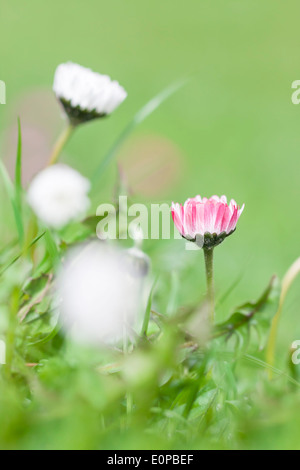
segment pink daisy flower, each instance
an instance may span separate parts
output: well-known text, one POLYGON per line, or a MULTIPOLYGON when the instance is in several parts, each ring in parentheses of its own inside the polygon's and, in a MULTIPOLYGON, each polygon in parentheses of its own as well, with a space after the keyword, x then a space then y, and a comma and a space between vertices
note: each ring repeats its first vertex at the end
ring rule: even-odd
POLYGON ((194 198, 189 199, 182 205, 178 203, 172 203, 172 217, 176 227, 182 236, 188 240, 199 243, 205 248, 211 248, 223 242, 226 237, 230 235, 235 231, 238 220, 244 209, 244 205, 241 207, 232 199, 228 205, 226 196, 219 197, 214 195, 210 199, 202 198, 199 195, 194 198))

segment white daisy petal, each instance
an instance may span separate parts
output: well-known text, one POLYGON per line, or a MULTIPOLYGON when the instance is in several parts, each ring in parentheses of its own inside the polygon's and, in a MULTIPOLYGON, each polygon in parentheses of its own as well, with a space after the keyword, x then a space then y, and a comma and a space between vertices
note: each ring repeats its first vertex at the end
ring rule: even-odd
POLYGON ((60 164, 56 164, 41 171, 33 180, 28 190, 28 203, 41 221, 46 225, 58 229, 68 224, 70 221, 75 220, 84 215, 91 204, 87 195, 90 188, 90 182, 77 171, 66 165, 60 164))
POLYGON ((57 97, 63 105, 71 121, 76 124, 112 113, 126 98, 127 94, 123 87, 116 81, 112 81, 109 76, 96 73, 89 69, 73 63, 69 62, 58 66, 55 73, 53 89, 57 97))
POLYGON ((64 264, 57 276, 57 291, 56 302, 59 306, 62 325, 71 338, 78 342, 94 346, 105 344, 114 344, 125 336, 129 335, 135 321, 141 290, 141 280, 145 274, 137 270, 128 259, 128 256, 136 256, 136 254, 122 252, 101 242, 91 242, 71 249, 67 256, 64 264))

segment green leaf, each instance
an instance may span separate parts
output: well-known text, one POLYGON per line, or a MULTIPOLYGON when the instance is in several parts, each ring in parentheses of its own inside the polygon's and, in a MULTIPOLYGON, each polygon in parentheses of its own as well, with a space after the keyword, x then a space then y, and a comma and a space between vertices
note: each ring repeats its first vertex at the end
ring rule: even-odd
POLYGON ((22 245, 24 237, 24 233, 22 217, 19 207, 17 205, 16 200, 15 189, 9 176, 5 166, 2 160, 0 160, 0 173, 2 177, 4 184, 6 190, 12 205, 16 225, 18 233, 19 239, 20 244, 22 245))
POLYGON ((261 311, 265 306, 269 299, 274 287, 277 280, 277 276, 273 276, 267 288, 256 302, 247 302, 236 309, 236 311, 232 314, 228 320, 220 324, 216 325, 214 337, 222 336, 223 334, 227 334, 231 335, 234 331, 249 323, 257 313, 261 311))
POLYGON ((188 83, 189 78, 185 78, 174 82, 153 98, 143 107, 140 109, 121 134, 95 171, 92 180, 92 184, 98 183, 99 179, 104 172, 104 171, 116 155, 118 151, 123 143, 134 129, 156 110, 161 104, 188 83))
POLYGON ((67 246, 77 242, 85 240, 88 238, 93 236, 96 237, 96 233, 97 225, 104 217, 100 216, 90 216, 80 222, 75 222, 68 224, 65 228, 61 229, 59 234, 61 239, 67 246))
POLYGON ((47 229, 45 233, 45 238, 46 248, 49 255, 54 266, 58 261, 59 259, 59 254, 57 246, 50 231, 47 229))
MULTIPOLYGON (((5 266, 0 269, 0 277, 16 262, 26 253, 27 253, 28 249, 29 249, 39 241, 45 234, 45 232, 43 232, 43 233, 39 235, 31 242, 29 246, 28 246, 24 249, 17 255, 10 260, 5 266)), ((0 160, 0 164, 1 166, 1 162, 0 160)))
POLYGON ((96 234, 97 224, 106 216, 99 216, 95 215, 97 216, 90 216, 86 218, 82 221, 82 225, 83 225, 89 229, 92 234, 96 234))
POLYGON ((50 341, 55 337, 56 337, 59 332, 61 331, 61 327, 57 326, 55 326, 55 327, 49 334, 38 340, 37 341, 28 343, 28 347, 33 346, 45 344, 50 341))
POLYGON ((33 297, 42 291, 45 287, 48 281, 49 277, 45 274, 43 272, 43 274, 37 277, 31 278, 28 279, 26 283, 22 289, 24 294, 29 298, 33 297))
POLYGON ((19 320, 21 324, 29 314, 35 309, 36 309, 38 305, 40 309, 41 304, 44 300, 48 294, 51 287, 52 275, 43 274, 36 278, 31 278, 23 289, 23 293, 21 307, 18 313, 19 320))

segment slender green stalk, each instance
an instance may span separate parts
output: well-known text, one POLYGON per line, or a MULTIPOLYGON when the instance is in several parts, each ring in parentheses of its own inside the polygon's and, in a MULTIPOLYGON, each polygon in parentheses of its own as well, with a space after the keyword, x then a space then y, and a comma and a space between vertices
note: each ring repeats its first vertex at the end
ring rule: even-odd
POLYGON ((121 146, 128 137, 132 131, 157 109, 162 103, 178 91, 185 85, 190 81, 191 77, 187 77, 175 82, 170 85, 157 95, 155 96, 139 110, 132 120, 126 127, 119 137, 115 142, 113 146, 106 155, 94 172, 92 179, 92 183, 95 188, 99 183, 99 179, 104 173, 104 171, 116 155, 121 146))
POLYGON ((14 356, 15 340, 15 332, 17 324, 17 315, 19 304, 19 297, 20 293, 18 288, 16 286, 13 290, 9 307, 10 309, 9 317, 8 328, 6 336, 6 359, 5 372, 8 378, 11 376, 13 360, 14 356))
MULTIPOLYGON (((133 404, 133 399, 132 395, 130 391, 128 391, 125 396, 126 402, 126 423, 125 427, 128 427, 130 422, 130 416, 132 412, 133 404)), ((127 330, 126 332, 126 327, 124 327, 123 332, 123 350, 124 356, 128 356, 129 348, 127 330)))
MULTIPOLYGON (((54 147, 47 166, 50 166, 56 163, 60 154, 67 142, 70 138, 75 128, 75 126, 69 123, 60 136, 57 141, 54 147)), ((27 242, 32 236, 32 231, 35 236, 37 232, 37 225, 35 217, 32 215, 28 225, 27 238, 27 242)), ((35 258, 35 246, 33 246, 31 252, 31 257, 34 264, 35 258)))
POLYGON ((1 268, 0 273, 0 277, 5 273, 7 269, 8 269, 24 255, 26 254, 27 250, 28 250, 36 244, 45 234, 45 232, 44 232, 40 235, 36 236, 36 237, 30 244, 30 245, 25 248, 17 255, 6 264, 5 266, 1 268))
POLYGON ((215 307, 214 283, 213 272, 213 253, 214 249, 212 248, 204 248, 204 254, 206 271, 207 289, 207 297, 209 304, 210 310, 210 314, 211 322, 214 323, 215 307))
MULTIPOLYGON (((276 342, 279 324, 285 300, 291 286, 296 278, 300 273, 300 258, 298 258, 292 265, 287 272, 284 277, 282 281, 282 285, 278 309, 272 321, 270 333, 268 342, 267 347, 266 358, 266 362, 272 367, 274 366, 275 360, 276 342)), ((273 373, 272 369, 268 370, 269 379, 272 379, 273 373)))
POLYGON ((67 142, 71 136, 75 128, 72 124, 69 123, 67 127, 64 130, 57 141, 54 147, 52 154, 48 163, 48 167, 56 163, 60 154, 67 142))
POLYGON ((153 284, 149 295, 145 313, 142 327, 141 336, 146 338, 151 315, 152 298, 153 296, 154 290, 157 280, 157 278, 156 278, 153 284))
MULTIPOLYGON (((272 321, 268 344, 267 347, 266 359, 268 364, 273 367, 275 362, 275 356, 276 342, 279 323, 282 309, 282 308, 281 304, 277 312, 272 321)), ((269 369, 268 374, 270 381, 272 378, 273 374, 271 369, 269 369)))

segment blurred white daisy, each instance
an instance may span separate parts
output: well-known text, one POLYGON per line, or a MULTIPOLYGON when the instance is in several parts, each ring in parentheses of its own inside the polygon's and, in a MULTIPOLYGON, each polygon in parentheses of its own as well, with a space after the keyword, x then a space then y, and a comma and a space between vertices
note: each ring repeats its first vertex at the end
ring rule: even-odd
POLYGON ((0 365, 6 364, 6 345, 4 341, 2 340, 0 340, 0 365))
POLYGON ((57 229, 61 228, 70 222, 84 216, 90 204, 89 199, 87 195, 90 189, 90 182, 78 172, 69 166, 61 164, 57 164, 43 170, 36 175, 29 187, 27 198, 29 204, 39 219, 48 226, 57 229))
POLYGON ((61 314, 60 316, 63 327, 71 336, 75 340, 90 345, 112 344, 129 335, 135 320, 139 302, 140 284, 139 279, 130 275, 126 259, 124 259, 123 252, 102 242, 94 241, 70 250, 63 267, 58 275, 57 282, 57 296, 61 314))
POLYGON ((62 104, 72 124, 74 125, 107 115, 113 112, 126 98, 127 94, 123 87, 116 81, 111 80, 109 76, 96 73, 89 69, 74 63, 68 62, 58 66, 55 73, 53 89, 58 99, 62 104))

